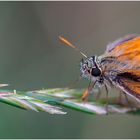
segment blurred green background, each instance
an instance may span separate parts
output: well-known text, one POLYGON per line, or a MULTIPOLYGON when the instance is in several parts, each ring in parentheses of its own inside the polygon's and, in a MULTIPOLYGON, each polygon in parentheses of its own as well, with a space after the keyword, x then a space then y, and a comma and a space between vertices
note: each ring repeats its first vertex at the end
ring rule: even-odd
MULTIPOLYGON (((58 36, 63 35, 84 51, 88 56, 95 54, 99 55, 103 53, 108 43, 126 34, 133 33, 140 33, 140 2, 49 2, 0 2, 0 83, 8 83, 12 85, 7 89, 28 90, 32 90, 44 88, 65 87, 73 82, 79 74, 79 62, 81 57, 78 53, 63 45, 58 40, 58 36)), ((140 138, 140 116, 123 115, 94 116, 70 110, 65 109, 69 113, 66 115, 61 116, 57 115, 50 115, 46 113, 38 113, 31 111, 26 111, 15 108, 2 103, 0 103, 0 138, 140 138)), ((77 84, 76 88, 81 87, 86 88, 88 84, 87 80, 82 80, 77 84)))

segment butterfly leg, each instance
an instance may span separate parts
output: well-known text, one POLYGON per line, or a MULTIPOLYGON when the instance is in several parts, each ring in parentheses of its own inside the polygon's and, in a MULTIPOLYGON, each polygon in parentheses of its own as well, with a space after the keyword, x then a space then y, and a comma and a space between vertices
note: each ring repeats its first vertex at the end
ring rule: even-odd
POLYGON ((117 101, 118 103, 123 104, 123 96, 122 98, 123 93, 121 92, 119 92, 119 97, 118 95, 117 101))
POLYGON ((132 103, 128 98, 127 94, 124 92, 120 92, 118 99, 118 103, 121 105, 126 105, 132 109, 130 110, 134 110, 135 108, 132 103), (123 96, 124 94, 124 98, 123 96))
POLYGON ((94 87, 94 85, 95 85, 97 81, 95 81, 92 85, 90 81, 88 88, 84 91, 84 92, 82 96, 82 100, 85 101, 87 101, 87 99, 90 93, 94 87))
POLYGON ((105 106, 107 114, 106 112, 107 116, 109 111, 108 108, 108 92, 109 94, 108 89, 106 84, 104 84, 106 92, 106 106, 105 106))
POLYGON ((99 100, 101 96, 101 91, 99 86, 98 88, 98 94, 97 92, 96 100, 99 100))
POLYGON ((132 104, 128 98, 126 93, 124 93, 126 101, 128 105, 131 109, 132 111, 134 108, 132 104))
POLYGON ((89 89, 86 89, 83 94, 82 97, 82 101, 86 102, 88 98, 90 92, 89 89))

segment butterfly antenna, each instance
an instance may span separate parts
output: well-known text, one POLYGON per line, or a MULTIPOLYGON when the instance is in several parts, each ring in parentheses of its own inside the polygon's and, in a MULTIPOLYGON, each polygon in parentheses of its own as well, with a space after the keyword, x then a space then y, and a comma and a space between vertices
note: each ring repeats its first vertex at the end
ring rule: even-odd
POLYGON ((87 56, 75 46, 70 42, 68 40, 61 36, 59 36, 59 40, 66 45, 74 49, 80 53, 80 54, 86 58, 87 58, 87 56))

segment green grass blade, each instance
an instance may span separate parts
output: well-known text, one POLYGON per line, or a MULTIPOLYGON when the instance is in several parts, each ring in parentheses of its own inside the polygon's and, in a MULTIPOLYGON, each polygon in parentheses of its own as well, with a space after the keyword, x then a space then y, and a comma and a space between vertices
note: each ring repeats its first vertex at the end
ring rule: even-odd
POLYGON ((63 112, 59 106, 59 108, 55 106, 50 105, 39 100, 31 97, 29 97, 25 95, 16 93, 17 94, 8 91, 8 92, 1 91, 0 93, 1 93, 0 95, 5 95, 0 97, 0 102, 1 102, 17 107, 22 109, 31 110, 38 112, 40 111, 47 112, 51 114, 66 114, 66 112, 63 112), (10 94, 5 94, 7 93, 12 93, 10 94))
POLYGON ((30 96, 52 105, 58 105, 66 107, 72 109, 87 113, 92 114, 107 114, 108 112, 110 113, 126 113, 131 112, 133 111, 131 107, 129 106, 122 106, 119 104, 114 104, 112 103, 108 105, 108 111, 107 111, 106 107, 106 103, 105 101, 102 103, 93 101, 91 102, 87 102, 85 103, 81 101, 82 91, 84 90, 65 89, 67 88, 63 89, 57 88, 58 89, 53 89, 43 90, 27 92, 26 95, 30 96))
POLYGON ((23 109, 32 110, 37 112, 42 111, 47 112, 51 114, 66 114, 66 112, 63 112, 60 107, 64 107, 83 112, 90 114, 97 114, 101 115, 109 113, 111 114, 115 113, 124 114, 128 113, 135 114, 140 114, 140 107, 135 104, 135 109, 133 109, 129 106, 125 104, 120 104, 120 102, 117 102, 111 98, 109 98, 109 104, 107 110, 106 108, 106 101, 105 99, 101 99, 101 100, 97 102, 97 101, 90 100, 87 102, 83 102, 82 103, 81 98, 83 91, 82 89, 76 89, 60 88, 56 88, 54 89, 47 89, 32 91, 26 91, 28 92, 20 91, 15 92, 8 90, 0 90, 0 102, 3 102, 16 107, 23 109))

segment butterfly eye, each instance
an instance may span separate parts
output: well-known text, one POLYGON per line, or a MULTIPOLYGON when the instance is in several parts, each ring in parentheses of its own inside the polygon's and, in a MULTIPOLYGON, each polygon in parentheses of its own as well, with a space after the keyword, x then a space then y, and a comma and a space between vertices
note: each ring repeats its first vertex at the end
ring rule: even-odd
POLYGON ((96 77, 101 75, 101 70, 98 68, 92 68, 91 74, 93 74, 91 75, 96 77))

